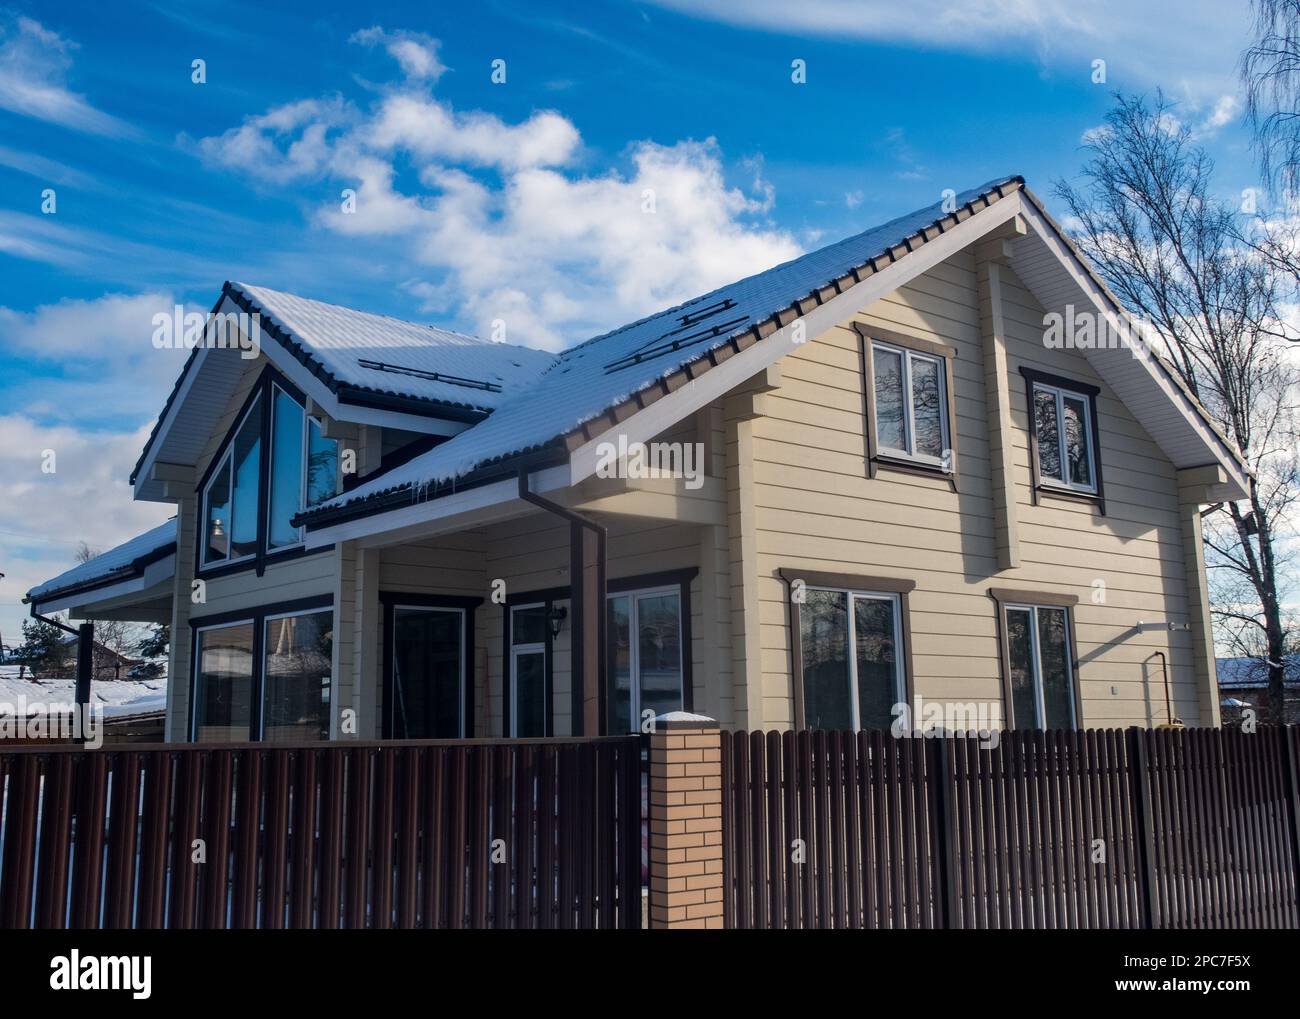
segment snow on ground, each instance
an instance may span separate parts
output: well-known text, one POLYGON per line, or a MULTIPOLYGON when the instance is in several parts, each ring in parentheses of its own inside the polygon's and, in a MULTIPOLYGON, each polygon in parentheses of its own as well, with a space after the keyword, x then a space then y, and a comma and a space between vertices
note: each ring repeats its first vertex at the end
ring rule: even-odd
MULTIPOLYGON (((165 676, 145 681, 111 680, 93 682, 91 686, 91 702, 101 707, 106 717, 122 716, 165 709, 167 681, 165 676)), ((14 665, 0 665, 0 717, 14 713, 16 705, 25 703, 29 705, 57 703, 66 704, 75 702, 75 679, 54 679, 34 681, 26 677, 19 679, 19 667, 14 665)))

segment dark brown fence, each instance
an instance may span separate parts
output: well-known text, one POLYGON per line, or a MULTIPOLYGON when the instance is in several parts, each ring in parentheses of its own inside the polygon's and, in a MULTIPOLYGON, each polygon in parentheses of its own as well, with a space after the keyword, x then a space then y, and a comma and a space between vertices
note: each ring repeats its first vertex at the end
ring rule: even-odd
POLYGON ((731 927, 1176 928, 1297 927, 1300 728, 1264 727, 1252 734, 1226 730, 1041 732, 1003 732, 991 747, 972 739, 895 739, 883 732, 722 733, 725 919, 731 927))
POLYGON ((641 756, 638 736, 582 740, 543 740, 307 746, 139 747, 94 750, 30 748, 0 753, 0 926, 73 928, 308 927, 640 927, 641 918, 641 756))

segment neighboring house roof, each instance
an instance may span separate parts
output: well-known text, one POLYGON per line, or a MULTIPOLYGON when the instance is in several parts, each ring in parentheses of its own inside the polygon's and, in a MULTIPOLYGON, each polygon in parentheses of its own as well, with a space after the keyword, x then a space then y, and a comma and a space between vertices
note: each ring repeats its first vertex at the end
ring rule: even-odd
POLYGON ((112 583, 142 574, 146 566, 174 553, 176 545, 176 519, 174 518, 82 563, 31 589, 26 594, 24 602, 46 601, 53 597, 112 583))
MULTIPOLYGON (((91 704, 101 707, 106 717, 128 716, 165 710, 167 683, 165 676, 145 681, 123 680, 100 680, 91 683, 91 704)), ((0 670, 0 716, 16 714, 19 707, 25 705, 25 714, 31 714, 33 706, 76 703, 76 679, 44 679, 18 678, 16 666, 0 670)))
MULTIPOLYGON (((1216 660, 1216 668, 1218 685, 1221 690, 1235 690, 1266 689, 1268 685, 1268 667, 1264 660, 1257 658, 1242 657, 1238 658, 1220 658, 1216 660)), ((1300 686, 1300 655, 1284 656, 1284 684, 1288 687, 1300 686)))
POLYGON ((709 367, 718 351, 759 340, 823 301, 822 291, 837 293, 907 254, 953 225, 1024 185, 1021 176, 1002 177, 957 195, 950 213, 939 202, 567 349, 536 382, 502 403, 489 418, 424 454, 304 514, 307 524, 339 516, 339 509, 371 501, 392 504, 394 495, 418 495, 428 486, 455 481, 486 465, 558 443, 619 405, 666 385, 665 381, 689 364, 709 367))

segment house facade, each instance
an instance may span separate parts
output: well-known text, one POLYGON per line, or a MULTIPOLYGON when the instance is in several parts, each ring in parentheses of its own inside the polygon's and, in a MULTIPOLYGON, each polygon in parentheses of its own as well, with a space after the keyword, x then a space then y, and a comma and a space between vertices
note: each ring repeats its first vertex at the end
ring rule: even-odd
POLYGON ((1204 504, 1243 497, 1249 476, 1238 455, 1165 365, 1150 352, 1052 336, 1051 323, 1093 321, 1123 333, 1125 314, 1019 177, 998 180, 554 355, 228 282, 211 316, 259 335, 194 349, 132 476, 136 498, 175 504, 176 519, 28 593, 34 611, 171 624, 167 738, 224 741, 590 735, 641 730, 656 713, 694 710, 736 729, 888 727, 907 703, 914 725, 936 720, 972 728, 1218 724, 1219 708, 1199 524, 1204 504))

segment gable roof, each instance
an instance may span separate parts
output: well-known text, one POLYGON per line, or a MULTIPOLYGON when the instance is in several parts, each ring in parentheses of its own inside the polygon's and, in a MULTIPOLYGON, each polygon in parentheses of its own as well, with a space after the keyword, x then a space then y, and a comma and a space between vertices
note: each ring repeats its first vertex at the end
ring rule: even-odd
POLYGON ((176 517, 173 518, 32 588, 26 594, 24 602, 47 601, 53 597, 112 583, 141 574, 146 566, 175 552, 176 543, 176 517))
MULTIPOLYGON (((534 348, 487 341, 461 333, 323 302, 255 285, 227 281, 212 313, 228 310, 258 315, 262 346, 273 361, 277 350, 303 368, 343 405, 390 408, 468 424, 482 419, 513 393, 557 361, 554 355, 534 348)), ((133 486, 172 419, 171 412, 199 370, 201 348, 194 349, 187 360, 131 473, 133 486)), ((227 363, 223 381, 232 388, 237 375, 227 363)))
POLYGON ((501 404, 490 417, 426 453, 302 515, 308 527, 411 501, 445 483, 454 488, 490 466, 551 448, 557 458, 619 419, 621 405, 633 412, 688 381, 683 369, 693 378, 891 264, 1023 186, 1023 178, 1010 175, 956 195, 951 211, 936 203, 589 340, 560 353, 557 363, 501 404))

